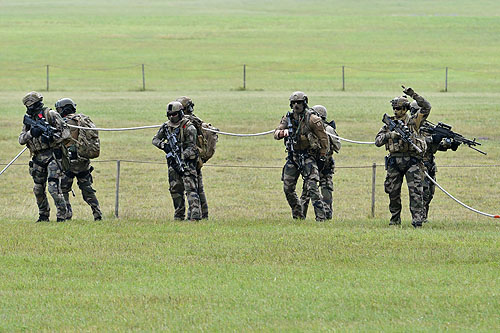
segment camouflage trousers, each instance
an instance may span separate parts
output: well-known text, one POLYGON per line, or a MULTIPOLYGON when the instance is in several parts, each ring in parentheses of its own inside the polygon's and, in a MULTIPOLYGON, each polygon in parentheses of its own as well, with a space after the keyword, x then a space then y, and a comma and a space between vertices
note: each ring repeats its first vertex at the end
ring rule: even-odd
POLYGON ((79 159, 70 161, 70 170, 63 175, 61 182, 62 191, 65 199, 67 208, 66 219, 71 219, 73 214, 68 192, 71 192, 74 179, 76 177, 78 186, 82 194, 83 199, 91 208, 94 219, 98 219, 102 218, 102 214, 96 194, 96 190, 92 186, 93 182, 93 178, 91 174, 93 167, 90 167, 90 161, 86 159, 84 160, 79 159))
POLYGON ((284 192, 289 205, 292 210, 292 217, 296 219, 305 219, 301 203, 296 192, 296 187, 299 176, 302 175, 304 186, 307 190, 308 196, 312 202, 314 209, 317 221, 322 221, 326 219, 325 207, 318 187, 318 183, 320 179, 319 173, 316 161, 312 156, 306 156, 300 160, 294 155, 294 161, 287 160, 287 161, 283 168, 282 177, 284 192), (300 163, 294 162, 296 161, 300 161, 300 163))
MULTIPOLYGON (((425 223, 428 217, 429 207, 434 195, 435 191, 435 184, 424 175, 423 178, 423 189, 424 211, 425 214, 424 219, 425 223)), ((436 180, 437 167, 434 161, 431 162, 429 161, 424 162, 425 170, 433 180, 436 180)))
MULTIPOLYGON (((333 211, 333 206, 332 208, 333 200, 333 185, 334 163, 332 159, 332 162, 323 169, 319 174, 320 175, 319 188, 321 193, 326 219, 332 219, 333 211)), ((306 217, 310 200, 310 196, 304 183, 302 193, 300 199, 302 208, 303 216, 306 217)))
POLYGON ((52 149, 48 149, 33 156, 32 160, 29 163, 29 172, 33 179, 34 183, 33 191, 35 196, 40 216, 44 216, 48 218, 50 215, 50 209, 45 189, 48 182, 48 191, 54 201, 57 211, 56 215, 58 219, 65 219, 66 215, 66 203, 61 188, 61 180, 63 173, 60 159, 56 159, 52 149))
POLYGON ((401 220, 400 216, 402 208, 401 201, 401 188, 405 176, 409 192, 410 209, 412 216, 412 224, 415 226, 421 226, 425 218, 422 181, 423 177, 423 164, 421 160, 414 157, 406 156, 397 157, 389 156, 387 164, 387 173, 384 185, 385 191, 389 196, 390 201, 389 205, 389 209, 391 213, 391 224, 400 224, 401 220))
MULTIPOLYGON (((184 174, 182 176, 171 167, 168 168, 168 174, 170 187, 169 189, 173 202, 175 212, 173 217, 177 220, 184 220, 185 216, 185 200, 184 195, 186 195, 189 207, 188 210, 188 219, 193 220, 200 220, 202 216, 199 191, 198 179, 198 172, 194 163, 186 163, 184 174)), ((208 217, 208 207, 206 213, 208 217)))

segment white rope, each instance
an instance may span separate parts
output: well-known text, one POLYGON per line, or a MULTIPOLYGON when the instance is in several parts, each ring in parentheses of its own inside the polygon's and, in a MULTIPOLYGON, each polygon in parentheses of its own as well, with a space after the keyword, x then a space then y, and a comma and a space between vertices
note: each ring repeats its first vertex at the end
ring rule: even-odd
POLYGON ((208 128, 203 128, 203 130, 205 130, 216 133, 225 135, 242 137, 259 136, 270 134, 274 132, 274 130, 271 130, 264 132, 249 134, 240 134, 225 132, 219 131, 221 130, 216 130, 208 128))
POLYGON ((340 140, 352 143, 361 144, 375 144, 375 142, 371 142, 357 141, 348 139, 338 136, 334 135, 330 133, 326 133, 330 136, 340 140))
POLYGON ((26 150, 28 149, 27 145, 22 151, 17 154, 11 162, 6 165, 6 167, 4 167, 0 173, 0 175, 3 174, 6 169, 15 162, 20 155, 26 150))
POLYGON ((467 205, 463 203, 454 197, 443 188, 431 177, 430 177, 428 173, 424 171, 425 174, 428 179, 432 181, 438 188, 455 201, 464 207, 472 211, 485 216, 493 218, 500 218, 500 215, 495 215, 482 212, 467 205))
POLYGON ((123 128, 96 128, 84 127, 67 124, 69 127, 81 129, 85 130, 89 130, 108 131, 123 131, 136 130, 152 128, 158 128, 162 126, 163 125, 152 125, 135 127, 123 128))

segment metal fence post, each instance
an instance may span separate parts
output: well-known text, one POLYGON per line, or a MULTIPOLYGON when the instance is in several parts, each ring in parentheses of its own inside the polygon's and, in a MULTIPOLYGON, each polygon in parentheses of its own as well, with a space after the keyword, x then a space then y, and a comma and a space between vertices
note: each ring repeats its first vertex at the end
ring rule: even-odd
POLYGON ((46 65, 46 91, 49 91, 49 65, 46 65))
POLYGON ((244 64, 243 67, 243 89, 246 90, 246 64, 244 64))
POLYGON ((371 217, 374 218, 375 216, 375 194, 376 176, 376 163, 373 163, 372 168, 372 192, 371 201, 372 199, 371 208, 371 217))
POLYGON ((345 67, 343 64, 342 69, 342 91, 345 91, 345 67))
POLYGON ((445 76, 445 92, 449 91, 448 90, 447 86, 448 84, 448 67, 446 67, 445 76))
POLYGON ((117 160, 117 164, 116 183, 115 202, 115 217, 118 218, 119 216, 119 193, 120 175, 120 160, 117 160))
POLYGON ((142 64, 142 75, 143 87, 143 91, 147 90, 145 88, 145 73, 144 64, 142 64))

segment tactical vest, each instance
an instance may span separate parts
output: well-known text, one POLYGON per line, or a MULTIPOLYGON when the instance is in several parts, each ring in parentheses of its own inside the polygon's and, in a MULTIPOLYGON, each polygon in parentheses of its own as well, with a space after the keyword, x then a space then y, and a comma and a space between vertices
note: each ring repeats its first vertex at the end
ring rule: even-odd
MULTIPOLYGON (((388 151, 392 154, 402 153, 402 154, 414 156, 421 155, 426 151, 427 147, 425 140, 425 138, 420 135, 415 127, 415 125, 411 118, 407 114, 403 121, 408 127, 411 134, 411 138, 417 147, 418 147, 422 150, 422 154, 418 153, 414 147, 399 137, 395 139, 389 138, 385 146, 388 151)), ((391 117, 391 119, 395 119, 395 117, 391 117)))
MULTIPOLYGON (((32 137, 27 143, 29 149, 32 156, 40 152, 51 148, 55 148, 60 145, 52 142, 50 144, 42 142, 42 136, 36 138, 32 137)), ((42 119, 47 121, 51 125, 55 127, 53 123, 54 121, 52 117, 50 117, 50 110, 48 107, 44 107, 41 112, 35 115, 36 120, 42 119)))
POLYGON ((303 116, 301 115, 297 121, 292 115, 292 122, 294 133, 292 138, 293 142, 297 142, 294 145, 294 149, 297 150, 316 152, 321 148, 320 142, 317 136, 313 132, 310 127, 310 118, 313 113, 310 109, 306 109, 303 116))

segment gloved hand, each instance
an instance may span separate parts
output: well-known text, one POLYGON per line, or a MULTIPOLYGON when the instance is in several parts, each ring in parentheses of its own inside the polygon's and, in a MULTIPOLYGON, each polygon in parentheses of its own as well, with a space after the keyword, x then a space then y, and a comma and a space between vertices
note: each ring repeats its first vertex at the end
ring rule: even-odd
POLYGON ((161 148, 165 153, 169 153, 171 150, 169 145, 164 142, 161 143, 161 148))
POLYGON ((42 136, 41 139, 42 142, 48 144, 52 143, 54 140, 53 136, 42 136))
POLYGON ((279 138, 284 138, 289 136, 289 132, 288 129, 284 129, 286 130, 280 130, 278 137, 279 135, 279 138))
POLYGON ((324 169, 326 162, 326 156, 320 156, 317 162, 318 170, 321 171, 324 169))
POLYGON ((36 138, 40 137, 43 133, 43 131, 40 127, 36 126, 32 126, 30 130, 30 133, 32 137, 36 138))
POLYGON ((389 139, 394 139, 392 140, 400 138, 400 136, 397 132, 393 131, 386 133, 386 137, 387 141, 389 139))
POLYGON ((407 87, 403 86, 402 85, 403 91, 404 94, 413 98, 414 94, 415 96, 415 92, 411 87, 405 88, 407 87))

